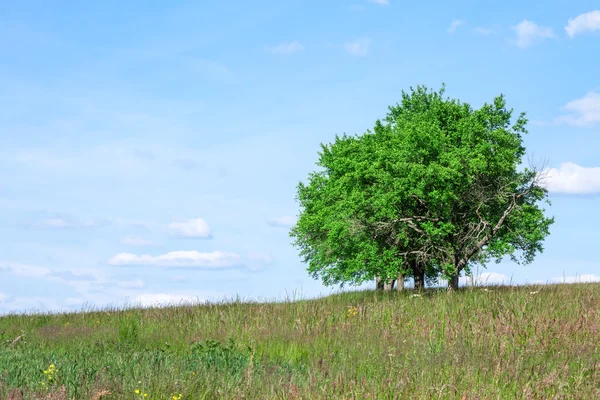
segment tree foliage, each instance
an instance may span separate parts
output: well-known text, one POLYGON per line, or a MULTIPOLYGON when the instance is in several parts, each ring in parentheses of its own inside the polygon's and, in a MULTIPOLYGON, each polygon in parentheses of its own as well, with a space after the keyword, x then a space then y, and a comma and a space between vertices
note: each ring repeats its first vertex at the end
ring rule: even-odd
POLYGON ((541 168, 519 169, 525 150, 522 139, 527 121, 523 113, 511 124, 512 110, 507 109, 504 97, 500 96, 478 109, 454 99, 443 99, 444 87, 437 93, 420 86, 408 93, 402 92, 402 102, 390 108, 384 121, 377 120, 374 129, 359 136, 336 136, 334 143, 322 146, 317 165, 322 169, 310 174, 307 184, 299 183, 297 199, 301 208, 299 218, 291 233, 310 274, 327 285, 364 282, 377 276, 388 279, 404 274, 422 283, 425 275, 432 279, 446 277, 455 288, 459 274, 476 263, 485 264, 492 259, 499 260, 508 255, 516 262, 529 263, 543 249, 542 244, 554 219, 545 217, 539 201, 548 200, 541 168))

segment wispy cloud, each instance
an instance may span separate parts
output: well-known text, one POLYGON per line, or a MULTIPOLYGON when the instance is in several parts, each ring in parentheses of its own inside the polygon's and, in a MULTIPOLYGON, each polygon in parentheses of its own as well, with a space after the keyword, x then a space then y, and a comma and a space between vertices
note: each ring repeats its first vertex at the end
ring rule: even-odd
POLYGON ((185 170, 188 171, 195 170, 200 168, 204 166, 203 165, 194 160, 190 159, 176 159, 172 161, 172 165, 185 170))
POLYGON ((65 229, 72 228, 90 228, 108 225, 110 221, 102 219, 83 219, 75 217, 75 216, 63 213, 48 213, 48 216, 32 222, 28 225, 35 228, 65 229))
POLYGON ((110 265, 121 266, 152 266, 174 268, 224 269, 233 268, 245 268, 252 271, 256 271, 274 263, 275 259, 272 255, 263 253, 251 252, 244 257, 232 252, 216 251, 209 252, 187 251, 175 251, 164 254, 155 256, 151 255, 128 253, 120 253, 111 258, 108 262, 110 265))
POLYGON ((572 276, 556 277, 552 278, 552 282, 559 283, 589 283, 600 282, 600 275, 590 274, 584 274, 580 275, 572 276))
POLYGON ((43 277, 47 276, 52 272, 49 268, 32 265, 18 263, 6 262, 0 262, 0 271, 4 270, 5 271, 13 273, 17 276, 35 278, 43 277))
POLYGON ((118 281, 117 285, 122 288, 130 289, 134 288, 139 289, 145 287, 145 282, 139 279, 135 280, 123 281, 118 281))
POLYGON ((33 313, 47 311, 56 311, 60 310, 59 302, 52 298, 39 296, 8 296, 0 301, 0 312, 5 313, 16 312, 20 314, 25 313, 33 313))
POLYGON ((583 167, 571 162, 561 163, 560 168, 550 168, 546 170, 547 176, 546 186, 550 192, 574 194, 587 194, 600 193, 600 167, 593 167, 589 168, 583 167))
POLYGON ((269 254, 265 254, 250 252, 247 258, 247 263, 248 267, 252 270, 259 270, 264 268, 265 266, 273 264, 275 262, 275 258, 269 254))
POLYGON ((350 54, 357 57, 363 57, 367 55, 370 49, 371 41, 369 38, 361 38, 352 42, 346 43, 344 46, 345 50, 350 54))
POLYGON ((97 277, 89 273, 84 272, 80 273, 76 273, 70 270, 63 271, 58 271, 52 272, 48 274, 49 277, 53 277, 61 279, 65 281, 74 282, 88 281, 89 282, 97 280, 97 277))
POLYGON ((152 150, 144 149, 136 149, 135 151, 135 155, 139 158, 151 161, 156 159, 156 155, 152 150))
POLYGON ((587 13, 581 14, 576 17, 569 20, 565 30, 568 36, 572 38, 577 34, 581 34, 587 32, 600 31, 600 10, 595 10, 587 13))
POLYGON ((372 3, 380 5, 384 5, 385 6, 390 5, 390 1, 388 0, 368 0, 372 3))
POLYGON ((459 26, 463 25, 465 21, 463 20, 453 20, 450 25, 447 32, 451 34, 454 33, 459 26))
POLYGON ((562 108, 570 112, 570 114, 560 116, 554 121, 557 123, 565 123, 570 125, 586 127, 591 126, 597 123, 600 123, 600 93, 592 91, 587 93, 584 97, 571 101, 562 108))
POLYGON ((513 29, 516 33, 517 36, 516 43, 519 48, 526 48, 531 46, 536 42, 546 39, 556 37, 552 29, 548 27, 541 26, 531 21, 525 19, 513 27, 513 29))
POLYGON ((149 246, 154 246, 155 244, 142 238, 136 237, 137 236, 128 235, 120 242, 125 245, 134 246, 144 247, 149 246))
POLYGON ((184 222, 176 222, 172 223, 168 226, 170 234, 177 237, 192 238, 211 238, 211 231, 208 225, 204 219, 200 218, 195 218, 184 222))
POLYGON ((109 260, 109 264, 125 266, 148 265, 171 267, 186 267, 209 268, 224 268, 238 266, 242 265, 242 259, 238 254, 220 251, 216 251, 203 253, 196 251, 173 251, 165 254, 156 256, 148 255, 138 255, 131 253, 121 253, 116 255, 109 260))
POLYGON ((474 28, 475 33, 479 35, 486 36, 490 35, 495 32, 493 30, 493 29, 479 26, 474 28))
POLYGON ((283 227, 287 228, 292 226, 296 223, 296 218, 292 216, 281 216, 283 217, 272 218, 267 220, 268 225, 269 225, 273 227, 283 227))
POLYGON ((297 41, 291 41, 293 42, 283 43, 273 47, 266 47, 265 50, 271 53, 276 54, 292 54, 304 50, 304 46, 297 41))

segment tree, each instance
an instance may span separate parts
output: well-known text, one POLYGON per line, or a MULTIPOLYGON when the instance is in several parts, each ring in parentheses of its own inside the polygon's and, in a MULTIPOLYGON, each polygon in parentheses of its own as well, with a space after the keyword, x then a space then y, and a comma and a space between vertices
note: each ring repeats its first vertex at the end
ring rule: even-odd
POLYGON ((437 93, 420 86, 409 94, 402 92, 402 102, 390 108, 385 121, 377 120, 374 129, 361 136, 336 136, 334 143, 322 146, 318 164, 323 170, 310 174, 308 185, 298 184, 298 198, 301 208, 299 219, 291 232, 312 276, 327 284, 359 283, 377 277, 384 283, 401 276, 413 276, 416 288, 422 288, 426 279, 448 278, 450 288, 457 288, 459 275, 478 263, 483 265, 493 258, 498 261, 508 254, 515 262, 529 263, 543 249, 542 244, 554 219, 545 217, 538 203, 548 198, 543 183, 543 170, 537 168, 518 170, 525 151, 522 140, 527 120, 522 113, 511 127, 512 110, 507 110, 503 95, 476 111, 468 104, 451 99, 443 99, 444 87, 437 93))

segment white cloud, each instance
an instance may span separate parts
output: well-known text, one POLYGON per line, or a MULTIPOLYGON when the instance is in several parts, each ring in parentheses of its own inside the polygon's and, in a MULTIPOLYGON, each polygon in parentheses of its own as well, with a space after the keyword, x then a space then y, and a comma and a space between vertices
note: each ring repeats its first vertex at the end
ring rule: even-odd
POLYGON ((600 275, 588 274, 584 274, 576 276, 570 276, 558 277, 552 278, 552 281, 556 283, 589 283, 600 282, 600 275))
POLYGON ((197 251, 174 251, 159 256, 143 255, 138 255, 130 253, 121 253, 116 255, 109 260, 109 264, 114 265, 150 265, 170 267, 190 267, 221 268, 239 266, 242 261, 240 256, 234 253, 230 253, 221 251, 215 251, 208 253, 201 253, 197 251))
POLYGON ((382 5, 390 5, 390 4, 389 0, 370 0, 370 2, 375 4, 382 5))
POLYGON ((463 20, 453 20, 450 25, 448 29, 448 33, 454 33, 459 26, 463 24, 464 24, 465 21, 463 20))
POLYGON ((9 297, 6 295, 2 293, 0 293, 0 303, 2 303, 6 301, 9 297))
POLYGON ((585 194, 600 193, 600 167, 583 167, 571 162, 561 163, 560 168, 550 168, 545 171, 547 173, 546 184, 547 189, 551 192, 577 194, 585 194))
POLYGON ((547 27, 540 26, 526 19, 521 22, 513 27, 517 35, 517 39, 516 43, 518 47, 523 48, 529 47, 536 42, 544 39, 551 38, 555 37, 555 36, 551 28, 547 27))
POLYGON ((183 222, 177 222, 171 223, 168 227, 171 235, 180 237, 195 238, 207 238, 211 237, 211 232, 209 227, 205 220, 201 218, 196 218, 183 222))
POLYGON ((274 218, 267 220, 268 224, 273 227, 286 227, 284 228, 290 227, 294 225, 296 221, 296 218, 292 216, 284 216, 280 217, 274 218))
POLYGON ((592 91, 587 93, 584 97, 571 101, 562 108, 572 113, 560 116, 554 121, 557 123, 565 123, 571 125, 584 127, 593 125, 600 122, 600 93, 592 91))
POLYGON ((479 273, 480 274, 473 277, 467 276, 462 277, 458 280, 464 285, 469 285, 473 284, 477 286, 491 285, 506 284, 510 284, 510 278, 503 274, 492 272, 479 273))
POLYGON ((581 14, 576 17, 572 19, 569 19, 568 24, 565 28, 565 30, 569 37, 573 38, 575 35, 583 33, 587 31, 589 32, 596 31, 600 30, 600 10, 595 10, 587 13, 581 14))
POLYGON ((177 305, 198 303, 206 300, 201 298, 187 295, 169 294, 161 293, 157 293, 153 294, 147 293, 148 294, 143 294, 136 297, 132 300, 133 305, 143 307, 160 306, 177 305))
POLYGON ((121 243, 126 245, 143 247, 146 246, 154 246, 154 244, 153 243, 141 238, 134 236, 129 235, 124 238, 121 242, 121 243))
POLYGON ((360 38, 353 42, 346 43, 344 46, 345 50, 350 54, 357 57, 362 57, 367 55, 369 51, 371 42, 369 38, 360 38))
POLYGON ((303 50, 304 46, 297 41, 293 41, 288 43, 282 43, 276 46, 272 47, 266 47, 265 50, 272 53, 277 54, 292 54, 303 50))

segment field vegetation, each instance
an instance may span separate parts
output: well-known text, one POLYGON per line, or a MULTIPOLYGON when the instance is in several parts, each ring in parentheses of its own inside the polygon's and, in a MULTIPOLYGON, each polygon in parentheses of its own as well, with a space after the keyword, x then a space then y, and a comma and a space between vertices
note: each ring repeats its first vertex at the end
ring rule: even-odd
POLYGON ((445 290, 431 289, 420 293, 369 291, 348 292, 317 299, 259 303, 241 300, 157 308, 105 309, 66 314, 9 315, 0 318, 0 399, 305 399, 503 399, 600 398, 600 284, 558 285, 465 288, 449 294, 445 290))

